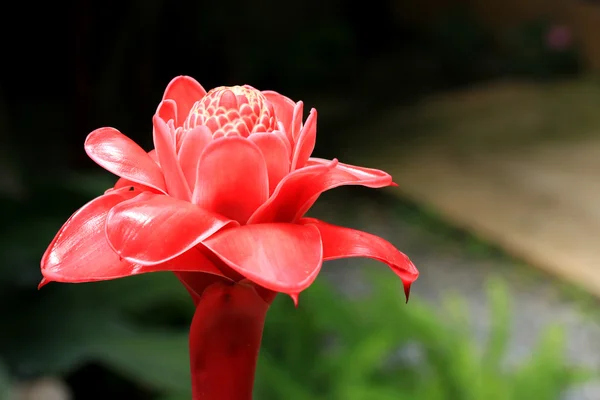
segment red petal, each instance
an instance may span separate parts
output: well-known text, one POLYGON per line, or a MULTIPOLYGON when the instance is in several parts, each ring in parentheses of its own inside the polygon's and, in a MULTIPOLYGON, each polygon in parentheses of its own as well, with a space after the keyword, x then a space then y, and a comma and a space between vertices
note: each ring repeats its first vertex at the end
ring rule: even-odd
POLYGON ((138 195, 139 191, 131 191, 127 189, 118 189, 97 198, 88 203, 71 216, 58 233, 42 257, 41 268, 45 281, 74 282, 84 282, 106 280, 144 273, 160 271, 186 271, 201 272, 222 276, 220 270, 199 251, 189 251, 165 263, 149 266, 145 266, 127 261, 119 257, 110 246, 105 236, 105 224, 108 213, 113 207, 138 195))
POLYGON ((237 225, 237 223, 207 211, 191 203, 163 195, 156 195, 148 193, 142 193, 138 198, 118 204, 108 213, 106 227, 106 235, 109 243, 116 253, 127 260, 144 265, 150 265, 159 264, 172 259, 184 253, 214 233, 228 225, 237 225))
POLYGON ((160 118, 167 122, 172 120, 176 123, 177 117, 177 106, 174 100, 169 99, 161 101, 158 107, 156 113, 160 118))
MULTIPOLYGON (((355 183, 344 183, 345 185, 352 184, 356 184, 372 188, 380 188, 392 185, 392 177, 387 173, 380 170, 356 166, 342 163, 338 163, 336 167, 337 172, 340 177, 346 175, 348 179, 355 181, 355 183)), ((311 157, 306 164, 307 166, 320 165, 326 165, 332 161, 329 160, 311 157)))
POLYGON ((295 137, 295 143, 292 164, 292 170, 304 167, 306 163, 313 151, 316 143, 316 131, 317 111, 313 108, 310 112, 310 114, 297 139, 295 137))
POLYGON ((195 184, 192 202, 210 211, 215 212, 236 220, 243 224, 256 209, 268 199, 268 173, 265 161, 259 148, 253 142, 241 137, 232 136, 218 139, 213 141, 206 147, 199 160, 196 185, 195 184))
POLYGON ((156 189, 165 193, 166 188, 165 181, 161 170, 148 154, 137 144, 114 128, 106 127, 95 130, 90 133, 86 139, 85 144, 85 151, 91 159, 108 171, 113 173, 118 176, 156 189))
POLYGON ((285 133, 285 131, 281 130, 276 130, 271 132, 271 134, 275 135, 281 138, 285 145, 288 153, 290 156, 290 160, 291 162, 292 148, 291 143, 288 139, 285 133))
POLYGON ((150 157, 156 164, 160 166, 158 159, 158 157, 154 148, 153 150, 152 150, 148 152, 148 156, 150 156, 150 157))
POLYGON ((232 229, 222 231, 202 243, 211 250, 229 266, 250 280, 261 286, 273 291, 296 294, 307 288, 317 276, 322 264, 322 245, 318 229, 312 225, 276 224, 247 225, 232 229))
POLYGON ((118 257, 107 244, 104 235, 104 228, 106 216, 110 209, 119 203, 137 196, 141 192, 131 191, 126 188, 114 190, 89 202, 72 215, 61 228, 42 257, 41 264, 42 273, 47 280, 59 281, 82 282, 92 280, 97 276, 113 275, 128 275, 133 270, 131 263, 124 261, 120 262, 118 257))
POLYGON ((364 232, 344 227, 329 224, 319 220, 311 218, 302 218, 299 223, 308 224, 305 226, 315 226, 320 230, 323 246, 323 257, 324 261, 353 257, 365 257, 375 259, 388 265, 402 280, 405 290, 407 301, 411 284, 418 278, 419 274, 417 269, 406 255, 397 250, 391 243, 377 236, 364 232))
MULTIPOLYGON (((340 186, 349 185, 359 185, 374 188, 386 187, 395 185, 392 181, 392 177, 384 171, 354 166, 342 163, 337 163, 336 167, 326 175, 323 180, 316 185, 322 185, 323 190, 314 196, 300 207, 298 212, 296 218, 302 217, 312 206, 318 199, 319 195, 323 192, 340 186)), ((332 161, 323 159, 311 158, 307 164, 308 166, 329 165, 332 161)))
POLYGON ((179 162, 180 165, 189 187, 193 188, 196 181, 196 176, 198 168, 198 164, 201 154, 212 139, 212 134, 209 128, 202 125, 200 125, 185 133, 178 156, 179 162))
POLYGON ((130 181, 124 178, 119 178, 115 184, 113 188, 107 190, 107 192, 110 191, 127 187, 131 190, 136 189, 139 193, 143 191, 148 191, 154 193, 163 193, 147 186, 142 185, 132 181, 130 181))
POLYGON ((345 185, 360 185, 375 188, 389 186, 392 182, 391 176, 382 171, 358 167, 339 163, 335 160, 331 161, 311 158, 308 166, 294 171, 289 174, 282 180, 269 200, 264 204, 253 214, 247 223, 282 222, 294 222, 305 214, 315 202, 321 193, 334 188, 345 185))
POLYGON ((169 83, 163 95, 163 100, 171 99, 174 100, 177 105, 176 109, 177 113, 177 117, 175 120, 175 126, 178 127, 182 126, 190 111, 195 102, 203 98, 206 94, 205 90, 194 78, 187 76, 178 76, 169 83))
POLYGON ((290 128, 292 139, 291 143, 294 144, 297 142, 301 132, 303 115, 303 102, 299 100, 296 104, 293 111, 293 115, 291 123, 291 130, 290 128))
POLYGON ((283 138, 270 132, 268 133, 255 133, 249 136, 249 139, 255 143, 260 149, 266 162, 269 179, 269 194, 271 194, 275 189, 278 183, 289 173, 290 167, 290 153, 283 138))
POLYGON ((189 201, 191 197, 191 192, 177 159, 173 137, 167 124, 158 116, 153 117, 154 128, 153 137, 157 156, 163 172, 168 193, 172 196, 184 200, 189 201))
POLYGON ((271 222, 292 222, 296 219, 300 209, 313 198, 322 192, 328 181, 329 172, 333 170, 338 160, 334 160, 328 165, 317 165, 296 170, 286 176, 279 184, 271 196, 251 217, 248 221, 249 224, 253 224, 271 222))
POLYGON ((262 93, 273 106, 275 111, 275 115, 278 121, 282 123, 284 127, 285 132, 289 134, 288 140, 293 144, 293 138, 291 132, 291 126, 292 120, 295 104, 292 100, 274 91, 263 91, 262 93))

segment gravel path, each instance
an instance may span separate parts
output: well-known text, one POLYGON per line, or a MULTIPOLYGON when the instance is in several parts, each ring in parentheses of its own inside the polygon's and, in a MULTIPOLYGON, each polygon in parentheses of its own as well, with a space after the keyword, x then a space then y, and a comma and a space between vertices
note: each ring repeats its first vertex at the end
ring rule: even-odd
MULTIPOLYGON (((318 202, 313 214, 328 221, 367 231, 386 238, 411 257, 421 272, 420 278, 414 286, 411 296, 437 305, 448 291, 460 294, 467 300, 471 314, 471 323, 476 337, 482 340, 486 337, 488 325, 488 308, 485 290, 487 277, 498 276, 509 284, 512 297, 512 336, 507 356, 507 363, 518 362, 528 357, 540 334, 547 326, 559 324, 564 327, 567 335, 567 354, 570 361, 576 364, 600 368, 600 324, 582 312, 580 304, 566 299, 555 280, 545 275, 516 264, 505 257, 486 256, 466 249, 464 242, 456 238, 446 237, 426 228, 422 224, 403 221, 389 204, 394 200, 365 198, 360 192, 343 190, 336 195, 326 197, 318 202)), ((340 261, 346 265, 342 268, 326 268, 328 274, 336 274, 336 280, 352 290, 359 289, 360 280, 352 272, 365 267, 365 260, 340 261)), ((587 384, 572 390, 564 396, 564 400, 600 400, 600 382, 587 384)))

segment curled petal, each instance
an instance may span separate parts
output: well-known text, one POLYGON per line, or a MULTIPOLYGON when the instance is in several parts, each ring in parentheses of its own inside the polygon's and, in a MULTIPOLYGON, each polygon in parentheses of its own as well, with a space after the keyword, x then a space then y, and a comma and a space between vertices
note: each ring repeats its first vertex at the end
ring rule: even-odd
POLYGON ((199 125, 186 133, 182 141, 181 148, 178 155, 179 163, 189 187, 194 188, 198 168, 198 164, 201 154, 212 139, 212 134, 209 128, 203 125, 199 125))
POLYGON ((156 153, 163 172, 168 193, 172 196, 180 199, 189 201, 191 197, 191 192, 178 161, 175 151, 175 146, 171 131, 166 123, 159 117, 155 115, 153 119, 154 129, 153 136, 156 149, 156 153))
POLYGON ((275 115, 278 121, 281 122, 284 128, 284 132, 289 133, 289 140, 291 144, 293 142, 293 138, 291 135, 291 125, 295 104, 292 100, 274 91, 263 91, 262 93, 273 106, 275 111, 275 115))
POLYGON ((317 111, 313 108, 310 112, 310 114, 301 130, 297 139, 295 138, 294 150, 292 164, 292 170, 304 167, 306 163, 313 151, 316 143, 316 131, 317 111))
POLYGON ((165 181, 161 170, 148 154, 137 144, 114 128, 105 127, 96 130, 90 133, 86 139, 85 144, 85 151, 91 159, 108 171, 122 178, 151 187, 162 192, 166 191, 165 181))
POLYGON ((389 186, 392 182, 391 176, 382 171, 364 168, 339 163, 334 159, 333 161, 310 158, 308 166, 294 171, 289 174, 282 180, 269 200, 258 209, 250 218, 249 223, 275 222, 295 222, 305 214, 323 192, 344 185, 360 185, 375 188, 389 186))
MULTIPOLYGON (((392 177, 387 173, 380 170, 368 168, 342 163, 338 163, 335 170, 340 179, 344 177, 350 181, 354 181, 354 183, 344 183, 347 184, 357 184, 372 188, 380 188, 392 185, 392 177)), ((321 165, 326 165, 330 163, 330 160, 310 157, 306 165, 308 166, 321 165)))
POLYGON ((176 122, 177 118, 177 105, 175 101, 170 99, 162 100, 157 109, 156 114, 162 119, 167 122, 172 120, 172 121, 176 122))
POLYGON ((322 264, 322 245, 318 229, 311 225, 300 225, 276 223, 272 224, 247 225, 217 233, 202 243, 213 252, 232 269, 259 285, 270 290, 292 294, 296 294, 307 288, 317 276, 322 264))
MULTIPOLYGON (((322 192, 341 186, 348 185, 359 185, 374 188, 379 188, 396 185, 392 181, 392 177, 383 171, 379 170, 355 166, 342 163, 337 163, 336 167, 327 174, 322 181, 316 182, 315 186, 323 189, 317 193, 299 208, 296 218, 303 216, 315 203, 322 192)), ((325 166, 331 164, 330 160, 311 158, 307 164, 311 166, 323 165, 325 166)))
POLYGON ((269 199, 259 208, 255 212, 248 221, 249 224, 253 224, 269 222, 293 222, 304 205, 317 197, 327 185, 329 173, 335 168, 338 160, 333 160, 327 165, 317 165, 296 170, 286 176, 279 184, 269 199))
POLYGON ((206 90, 194 79, 188 76, 178 76, 169 83, 163 95, 163 100, 172 99, 177 105, 176 110, 177 112, 175 121, 175 126, 178 127, 182 126, 195 102, 203 98, 206 94, 206 90))
POLYGON ((122 188, 107 193, 89 202, 72 215, 60 229, 42 257, 41 264, 41 272, 48 281, 80 282, 94 280, 97 276, 101 279, 107 275, 122 276, 129 275, 133 269, 132 264, 126 261, 120 261, 118 257, 110 248, 104 237, 104 227, 107 214, 111 208, 122 202, 133 198, 141 192, 131 191, 127 188, 122 188))
POLYGON ((202 254, 198 251, 188 252, 165 263, 149 266, 145 266, 122 259, 113 250, 106 239, 105 232, 105 225, 108 212, 115 206, 124 201, 132 199, 140 193, 137 189, 132 191, 127 188, 114 190, 93 200, 73 214, 60 230, 42 257, 41 268, 45 281, 72 282, 87 282, 114 279, 143 273, 161 271, 185 271, 202 272, 213 275, 222 275, 219 269, 202 254))
POLYGON ((270 132, 268 133, 256 133, 249 136, 249 140, 253 141, 258 146, 262 153, 267 166, 269 181, 269 194, 271 194, 275 189, 278 183, 289 173, 290 167, 290 153, 283 138, 270 132))
POLYGON ((131 201, 122 202, 110 210, 107 217, 106 230, 106 236, 110 245, 117 254, 128 261, 144 265, 153 265, 163 263, 181 255, 208 237, 224 227, 238 224, 221 216, 207 211, 191 203, 167 196, 143 193, 131 201))
POLYGON ((206 147, 199 160, 196 183, 194 187, 192 202, 203 208, 236 220, 243 224, 258 207, 265 202, 268 196, 268 174, 266 162, 258 146, 245 138, 233 136, 218 139, 213 141, 206 147))
POLYGON ((407 300, 408 298, 411 284, 418 278, 419 274, 417 269, 407 256, 399 251, 389 242, 377 236, 364 232, 344 227, 334 225, 312 218, 302 218, 299 222, 308 226, 313 226, 317 227, 321 235, 323 246, 323 257, 324 261, 353 257, 365 257, 375 259, 388 265, 395 274, 399 276, 403 283, 407 300))

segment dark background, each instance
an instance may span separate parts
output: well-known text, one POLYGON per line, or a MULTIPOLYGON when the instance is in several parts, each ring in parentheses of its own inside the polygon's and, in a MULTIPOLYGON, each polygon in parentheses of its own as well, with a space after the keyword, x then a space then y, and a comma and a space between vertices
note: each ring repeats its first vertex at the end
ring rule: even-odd
MULTIPOLYGON (((146 290, 142 283, 71 285, 50 285, 38 293, 39 259, 56 231, 71 213, 115 181, 86 157, 82 144, 87 134, 98 127, 113 126, 149 150, 151 146, 151 118, 170 79, 181 74, 194 76, 206 89, 224 85, 249 84, 259 89, 273 89, 320 111, 316 155, 323 157, 340 156, 347 141, 345 127, 368 124, 381 113, 415 102, 430 94, 505 79, 544 81, 572 76, 588 66, 574 39, 566 48, 556 49, 547 43, 547 31, 562 21, 542 9, 538 15, 515 19, 503 29, 491 29, 478 12, 459 2, 427 2, 436 12, 421 12, 426 3, 378 0, 356 3, 339 0, 286 2, 274 0, 242 1, 82 1, 42 3, 12 2, 10 10, 4 8, 0 28, 2 43, 0 86, 0 215, 0 358, 10 383, 29 382, 45 376, 59 377, 69 384, 77 399, 114 398, 151 398, 170 389, 168 383, 155 390, 150 383, 158 375, 136 375, 136 366, 110 358, 97 363, 100 350, 88 351, 87 345, 96 340, 93 334, 117 320, 127 326, 125 338, 144 337, 141 332, 170 329, 184 334, 191 309, 157 295, 157 304, 142 303, 146 290), (122 302, 109 302, 115 292, 122 302)), ((133 364, 152 363, 142 357, 128 356, 133 364)), ((412 132, 389 132, 410 139, 412 132)), ((174 362, 186 371, 185 362, 178 358, 174 362)), ((155 291, 161 284, 149 277, 155 291)), ((178 290, 171 286, 160 293, 178 290)), ((121 349, 130 349, 136 345, 122 345, 121 349)))

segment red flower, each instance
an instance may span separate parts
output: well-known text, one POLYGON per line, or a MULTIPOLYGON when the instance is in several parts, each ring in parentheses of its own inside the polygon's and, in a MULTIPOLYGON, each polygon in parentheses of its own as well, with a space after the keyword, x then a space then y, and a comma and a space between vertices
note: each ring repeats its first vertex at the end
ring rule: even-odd
MULTIPOLYGON (((295 298, 315 280, 323 261, 347 257, 370 257, 388 264, 403 281, 407 296, 410 285, 419 274, 408 258, 386 241, 370 234, 303 217, 323 191, 344 185, 361 185, 376 188, 393 185, 392 178, 386 172, 310 157, 315 144, 317 111, 312 109, 306 121, 302 124, 303 104, 271 91, 259 91, 249 86, 220 87, 207 92, 191 77, 179 76, 169 84, 153 120, 155 149, 148 153, 114 128, 100 128, 86 137, 85 148, 87 154, 102 167, 120 177, 114 187, 81 208, 62 227, 43 256, 41 266, 44 281, 82 282, 103 280, 156 271, 174 271, 189 291, 197 304, 201 304, 205 289, 215 282, 249 282, 263 302, 270 303, 276 292, 286 293, 295 298)), ((267 309, 256 306, 259 314, 267 309)))
POLYGON ((65 223, 43 256, 41 267, 46 281, 79 282, 103 280, 161 270, 208 273, 238 280, 244 277, 269 290, 295 295, 308 287, 318 274, 323 260, 361 256, 374 258, 386 263, 400 276, 407 288, 419 274, 408 258, 383 239, 365 233, 303 217, 322 192, 343 185, 362 185, 375 188, 392 185, 392 178, 385 172, 309 157, 315 145, 317 112, 313 109, 305 123, 301 122, 303 105, 272 91, 261 92, 249 86, 219 87, 207 93, 194 79, 182 76, 174 79, 167 88, 153 121, 155 150, 148 153, 114 128, 101 128, 88 135, 84 148, 92 159, 107 170, 121 177, 114 188, 84 206, 65 223))

